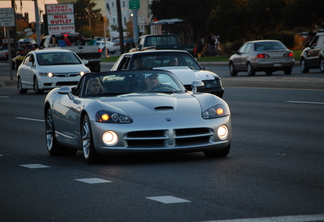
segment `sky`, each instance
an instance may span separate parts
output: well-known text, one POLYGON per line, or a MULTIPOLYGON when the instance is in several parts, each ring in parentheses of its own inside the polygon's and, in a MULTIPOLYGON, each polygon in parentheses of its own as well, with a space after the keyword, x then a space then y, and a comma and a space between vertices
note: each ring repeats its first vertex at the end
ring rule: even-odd
MULTIPOLYGON (((29 22, 35 22, 35 12, 34 1, 28 0, 30 1, 22 0, 22 9, 20 5, 20 0, 15 0, 16 8, 16 13, 20 13, 22 14, 26 13, 24 12, 29 13, 29 22)), ((57 0, 38 0, 38 5, 39 9, 45 11, 45 4, 57 4, 57 0)), ((0 0, 0 8, 6 8, 10 7, 11 9, 11 1, 6 1, 0 0)))

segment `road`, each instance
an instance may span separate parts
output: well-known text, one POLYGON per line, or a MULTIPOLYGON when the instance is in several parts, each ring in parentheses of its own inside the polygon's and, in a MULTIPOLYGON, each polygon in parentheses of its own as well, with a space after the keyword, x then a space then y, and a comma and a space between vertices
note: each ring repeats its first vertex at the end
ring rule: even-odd
POLYGON ((227 87, 224 98, 230 106, 232 114, 233 130, 233 140, 230 154, 226 158, 216 159, 206 159, 202 153, 163 155, 146 154, 125 156, 109 156, 102 163, 95 165, 86 164, 80 151, 74 156, 51 157, 47 152, 45 147, 43 114, 42 109, 45 94, 39 95, 29 92, 24 95, 19 95, 15 86, 0 87, 0 206, 0 221, 178 221, 222 221, 232 219, 241 219, 234 222, 253 221, 242 218, 256 218, 255 221, 324 221, 324 163, 323 158, 324 90, 312 90, 227 87))

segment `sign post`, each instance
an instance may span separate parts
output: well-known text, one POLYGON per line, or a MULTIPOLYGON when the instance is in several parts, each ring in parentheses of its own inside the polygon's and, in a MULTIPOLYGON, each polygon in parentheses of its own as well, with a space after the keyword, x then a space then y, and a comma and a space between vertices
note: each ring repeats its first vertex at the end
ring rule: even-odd
MULTIPOLYGON (((15 20, 14 9, 12 8, 0 8, 0 27, 15 27, 15 20)), ((7 35, 6 33, 7 39, 8 49, 8 59, 10 71, 10 80, 13 80, 12 65, 11 51, 10 38, 9 28, 6 28, 7 35)))

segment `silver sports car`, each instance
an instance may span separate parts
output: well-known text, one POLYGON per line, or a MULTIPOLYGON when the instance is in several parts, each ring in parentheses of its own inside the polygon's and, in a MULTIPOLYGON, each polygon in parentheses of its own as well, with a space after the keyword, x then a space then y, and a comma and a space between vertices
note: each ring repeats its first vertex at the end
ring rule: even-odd
POLYGON ((94 164, 99 158, 101 154, 133 152, 162 152, 170 151, 193 152, 202 151, 208 157, 224 157, 229 153, 232 134, 230 108, 224 100, 212 94, 197 92, 197 88, 205 86, 202 81, 197 80, 192 82, 192 91, 187 91, 181 83, 171 72, 164 70, 129 70, 86 74, 80 80, 77 86, 55 88, 47 94, 44 107, 46 146, 51 155, 75 154, 78 150, 82 150, 86 161, 94 164))

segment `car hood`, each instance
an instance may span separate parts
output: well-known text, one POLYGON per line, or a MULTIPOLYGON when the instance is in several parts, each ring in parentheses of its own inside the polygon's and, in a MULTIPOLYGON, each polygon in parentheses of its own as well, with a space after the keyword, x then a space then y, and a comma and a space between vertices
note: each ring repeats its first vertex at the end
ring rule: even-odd
POLYGON ((183 115, 184 113, 189 116, 193 115, 197 116, 197 113, 201 113, 201 106, 198 100, 193 96, 189 94, 171 94, 173 95, 162 93, 148 93, 144 94, 127 94, 115 97, 109 98, 102 98, 98 99, 101 104, 102 102, 102 108, 106 108, 112 111, 123 113, 130 115, 133 117, 153 116, 176 115, 183 115))
POLYGON ((44 72, 62 73, 72 72, 89 71, 89 69, 82 64, 79 64, 75 65, 62 65, 44 66, 39 66, 38 69, 39 71, 44 72))
POLYGON ((173 67, 169 66, 171 67, 166 67, 154 68, 156 69, 160 69, 167 70, 171 72, 185 85, 191 85, 192 81, 197 80, 214 80, 215 78, 220 79, 218 75, 212 72, 205 70, 195 70, 188 68, 190 67, 183 66, 173 67))

